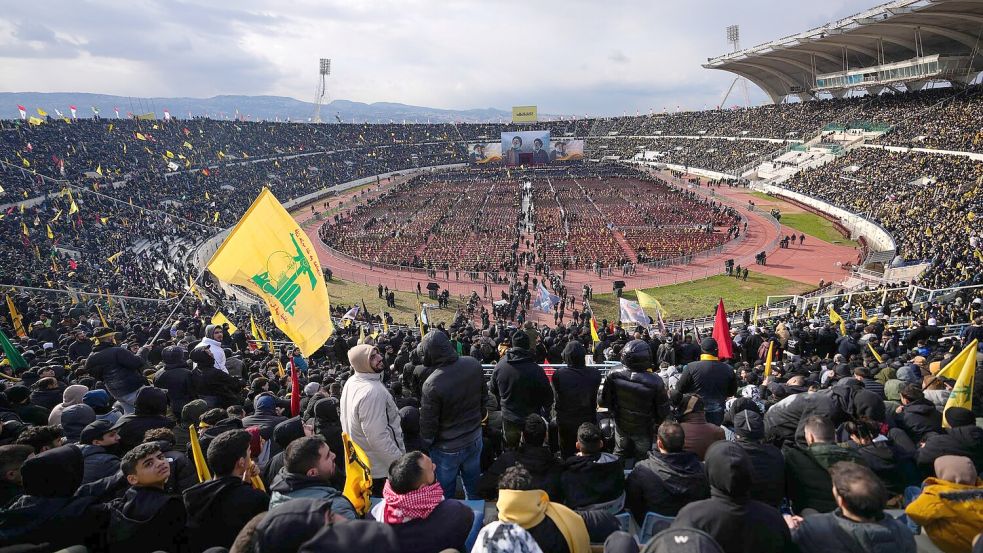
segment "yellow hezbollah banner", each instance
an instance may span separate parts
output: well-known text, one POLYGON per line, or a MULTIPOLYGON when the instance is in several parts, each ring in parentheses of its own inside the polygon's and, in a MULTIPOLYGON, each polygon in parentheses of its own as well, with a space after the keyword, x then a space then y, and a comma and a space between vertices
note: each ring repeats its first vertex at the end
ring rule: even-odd
POLYGON ((513 106, 512 111, 512 123, 534 123, 538 121, 538 110, 537 106, 513 106))
POLYGON ((241 286, 261 296, 271 311, 273 321, 300 349, 305 357, 309 357, 324 344, 334 330, 330 315, 329 298, 320 265, 309 239, 269 190, 264 188, 209 262, 207 268, 221 281, 241 286))

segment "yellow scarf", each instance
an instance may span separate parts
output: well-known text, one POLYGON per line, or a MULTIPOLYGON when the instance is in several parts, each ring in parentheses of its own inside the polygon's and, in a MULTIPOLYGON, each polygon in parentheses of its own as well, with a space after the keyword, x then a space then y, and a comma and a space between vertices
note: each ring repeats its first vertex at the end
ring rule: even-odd
POLYGON ((705 354, 705 353, 700 355, 700 360, 708 360, 715 361, 719 360, 718 357, 710 354, 705 354))
POLYGON ((527 530, 536 526, 543 521, 545 517, 549 517, 561 532, 571 553, 587 553, 591 551, 590 540, 585 523, 580 515, 563 505, 550 502, 548 495, 544 490, 530 490, 526 491, 512 490, 500 490, 497 505, 499 512, 499 521, 515 523, 527 530))

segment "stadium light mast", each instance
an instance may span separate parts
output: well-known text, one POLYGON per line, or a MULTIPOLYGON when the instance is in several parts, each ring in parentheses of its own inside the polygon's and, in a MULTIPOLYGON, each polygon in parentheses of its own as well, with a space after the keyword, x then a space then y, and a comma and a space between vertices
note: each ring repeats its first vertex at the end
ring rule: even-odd
MULTIPOLYGON (((742 90, 745 102, 745 107, 748 107, 750 103, 749 98, 749 91, 746 79, 737 76, 731 84, 724 96, 719 107, 724 108, 726 103, 727 99, 733 90, 735 85, 739 83, 742 90)), ((737 53, 740 49, 740 34, 738 25, 731 25, 726 27, 726 37, 728 42, 731 46, 733 52, 737 53)))
POLYGON ((330 74, 331 66, 331 59, 325 58, 321 58, 319 62, 319 75, 318 82, 315 94, 315 108, 313 118, 313 123, 321 123, 320 112, 326 92, 326 82, 327 78, 330 74))

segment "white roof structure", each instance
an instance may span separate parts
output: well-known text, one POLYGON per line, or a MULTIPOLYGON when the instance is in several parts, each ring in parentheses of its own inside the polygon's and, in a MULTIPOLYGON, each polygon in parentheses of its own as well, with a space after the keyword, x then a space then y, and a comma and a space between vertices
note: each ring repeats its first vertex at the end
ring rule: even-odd
POLYGON ((932 81, 946 80, 956 85, 972 82, 983 66, 983 0, 895 0, 843 19, 803 32, 739 51, 709 59, 704 68, 725 70, 746 78, 760 87, 777 103, 790 94, 813 99, 819 91, 841 96, 851 89, 863 88, 873 92, 902 84, 908 89, 917 89, 932 81))

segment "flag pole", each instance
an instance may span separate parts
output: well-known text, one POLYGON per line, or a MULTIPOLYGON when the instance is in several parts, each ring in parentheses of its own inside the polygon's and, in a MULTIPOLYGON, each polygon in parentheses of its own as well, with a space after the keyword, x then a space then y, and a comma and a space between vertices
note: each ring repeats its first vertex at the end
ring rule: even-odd
MULTIPOLYGON (((156 342, 157 339, 163 331, 166 326, 170 323, 172 318, 185 299, 191 291, 191 285, 181 297, 165 320, 165 321, 154 336, 148 343, 152 344, 156 342)), ((202 268, 198 275, 193 279, 192 284, 196 284, 198 280, 202 277, 206 269, 202 268)))

